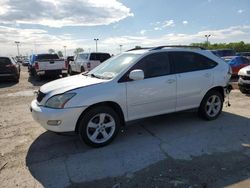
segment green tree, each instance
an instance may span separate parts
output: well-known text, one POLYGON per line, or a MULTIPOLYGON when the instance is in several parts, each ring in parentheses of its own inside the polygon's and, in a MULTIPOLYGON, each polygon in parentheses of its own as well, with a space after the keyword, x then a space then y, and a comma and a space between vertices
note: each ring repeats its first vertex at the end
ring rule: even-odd
POLYGON ((238 42, 224 43, 217 43, 211 44, 210 42, 208 46, 206 42, 204 43, 192 43, 191 46, 198 46, 206 48, 210 50, 225 49, 232 49, 236 51, 237 52, 250 52, 250 43, 245 43, 242 41, 238 42))
POLYGON ((57 53, 59 57, 63 57, 63 55, 62 51, 58 51, 57 53))
POLYGON ((53 49, 49 49, 48 51, 50 54, 55 53, 55 50, 53 49))
POLYGON ((84 52, 84 49, 82 48, 76 48, 74 52, 75 55, 79 54, 80 52, 84 52))

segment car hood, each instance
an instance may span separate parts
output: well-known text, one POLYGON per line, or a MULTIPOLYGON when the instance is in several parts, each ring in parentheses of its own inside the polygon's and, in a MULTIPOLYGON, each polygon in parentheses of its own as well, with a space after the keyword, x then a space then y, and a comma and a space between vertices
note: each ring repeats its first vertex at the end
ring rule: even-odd
POLYGON ((239 70, 238 75, 243 76, 250 76, 250 65, 248 66, 247 66, 239 70))
POLYGON ((43 85, 42 87, 41 85, 40 91, 45 94, 50 93, 53 95, 63 93, 68 91, 71 90, 79 88, 93 85, 98 84, 105 82, 107 82, 107 80, 100 79, 87 76, 84 76, 81 74, 73 76, 72 76, 56 80, 43 85))

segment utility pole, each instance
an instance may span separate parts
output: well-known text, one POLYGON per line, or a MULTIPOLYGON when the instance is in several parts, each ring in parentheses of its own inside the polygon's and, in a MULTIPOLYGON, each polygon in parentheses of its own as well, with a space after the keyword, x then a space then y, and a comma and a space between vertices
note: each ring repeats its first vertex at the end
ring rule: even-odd
POLYGON ((66 50, 67 46, 63 46, 64 48, 64 56, 66 59, 66 50))
POLYGON ((119 45, 120 47, 120 53, 122 53, 122 49, 123 45, 119 45))
POLYGON ((18 58, 20 55, 19 47, 20 43, 19 41, 15 41, 15 43, 17 46, 18 58))
POLYGON ((209 37, 211 37, 210 33, 209 35, 205 35, 207 44, 207 48, 209 45, 209 37))
POLYGON ((100 39, 96 38, 94 40, 96 44, 96 53, 98 51, 97 44, 97 43, 99 40, 100 39))

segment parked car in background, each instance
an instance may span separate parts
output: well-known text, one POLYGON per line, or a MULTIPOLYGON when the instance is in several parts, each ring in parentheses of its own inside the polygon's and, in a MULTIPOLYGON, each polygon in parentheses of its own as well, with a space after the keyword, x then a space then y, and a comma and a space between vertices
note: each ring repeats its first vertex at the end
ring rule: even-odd
POLYGON ((74 61, 72 61, 69 63, 68 70, 69 74, 71 75, 75 73, 79 73, 92 70, 94 68, 99 65, 103 62, 111 57, 109 53, 103 53, 99 52, 97 53, 81 53, 77 54, 74 58, 74 61))
POLYGON ((63 77, 67 76, 67 64, 62 58, 61 60, 57 54, 38 54, 36 55, 32 55, 30 60, 29 69, 30 75, 34 76, 38 76, 38 77, 46 75, 56 75, 54 76, 62 75, 63 77))
POLYGON ((241 92, 245 94, 250 94, 250 65, 245 67, 241 69, 240 69, 238 74, 239 76, 238 85, 241 92))
POLYGON ((100 147, 106 145, 112 141, 119 131, 119 129, 125 122, 142 118, 185 110, 198 108, 199 115, 207 120, 214 120, 219 116, 222 110, 224 99, 231 74, 231 70, 229 65, 225 61, 206 50, 180 47, 161 46, 156 48, 133 50, 122 53, 109 59, 88 73, 80 74, 50 82, 44 85, 39 89, 37 97, 31 104, 32 117, 46 129, 56 132, 68 132, 75 131, 86 144, 95 147, 100 147))
POLYGON ((231 66, 232 70, 232 76, 237 76, 240 69, 246 66, 250 65, 250 60, 248 58, 241 56, 230 56, 228 57, 223 57, 224 60, 231 66))
POLYGON ((19 64, 15 61, 13 57, 0 57, 0 78, 11 79, 15 81, 15 82, 19 82, 20 74, 20 68, 19 64))
POLYGON ((29 65, 29 61, 28 57, 24 57, 22 61, 22 65, 24 66, 28 66, 29 65))
POLYGON ((211 50, 212 53, 219 57, 234 56, 236 56, 236 51, 231 49, 220 49, 216 50, 211 50))
POLYGON ((68 56, 65 60, 65 61, 67 65, 67 67, 69 67, 69 63, 72 61, 74 61, 74 56, 68 56))

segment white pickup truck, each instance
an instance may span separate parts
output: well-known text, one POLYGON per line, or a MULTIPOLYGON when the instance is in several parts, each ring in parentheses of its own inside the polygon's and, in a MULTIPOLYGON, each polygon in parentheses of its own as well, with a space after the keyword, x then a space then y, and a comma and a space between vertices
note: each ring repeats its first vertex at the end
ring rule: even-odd
POLYGON ((92 70, 94 68, 111 57, 109 53, 96 52, 94 53, 81 53, 77 54, 74 58, 74 61, 70 61, 68 68, 68 73, 71 75, 75 73, 79 73, 92 70))
POLYGON ((56 75, 54 76, 62 75, 63 77, 67 76, 67 62, 64 61, 64 59, 60 59, 58 55, 56 54, 36 54, 38 55, 34 55, 33 62, 31 62, 30 69, 31 75, 37 76, 50 75, 56 75))

